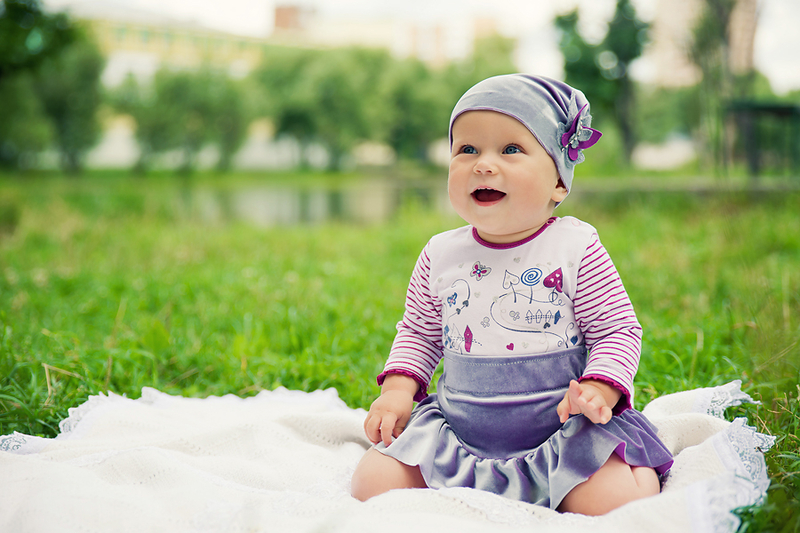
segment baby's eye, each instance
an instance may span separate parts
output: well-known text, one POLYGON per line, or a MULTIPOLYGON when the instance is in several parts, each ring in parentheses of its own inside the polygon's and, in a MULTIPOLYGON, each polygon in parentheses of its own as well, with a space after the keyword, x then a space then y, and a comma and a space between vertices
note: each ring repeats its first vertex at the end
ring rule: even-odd
POLYGON ((506 147, 505 148, 502 153, 505 154, 514 154, 521 153, 521 152, 520 148, 514 145, 510 145, 506 147))
POLYGON ((470 145, 466 145, 461 148, 460 152, 466 154, 476 154, 477 150, 472 146, 470 145))

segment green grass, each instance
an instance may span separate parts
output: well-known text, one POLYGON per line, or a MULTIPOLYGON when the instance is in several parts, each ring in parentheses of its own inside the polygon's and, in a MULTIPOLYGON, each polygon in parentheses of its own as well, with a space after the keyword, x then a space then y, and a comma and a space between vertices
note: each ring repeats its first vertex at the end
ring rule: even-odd
MULTIPOLYGON (((163 176, 138 179, 115 175, 71 180, 58 177, 4 177, 0 184, 0 435, 14 431, 54 437, 69 408, 106 389, 137 398, 143 385, 182 395, 252 394, 279 386, 305 390, 334 387, 350 406, 367 408, 378 392, 373 378, 381 369, 401 315, 408 276, 419 251, 432 234, 459 225, 459 221, 409 205, 385 223, 361 226, 341 223, 264 229, 236 222, 204 223, 190 210, 175 209, 188 186, 232 188, 258 179, 179 181, 163 176)), ((638 407, 659 395, 741 379, 747 392, 764 403, 732 410, 730 416, 747 416, 759 430, 777 436, 777 444, 766 456, 772 483, 765 505, 743 511, 742 531, 800 531, 800 407, 800 192, 652 193, 626 191, 571 196, 557 214, 573 214, 595 225, 623 277, 645 331, 643 356, 636 382, 638 407)), ((315 184, 332 180, 330 176, 313 176, 315 184)))

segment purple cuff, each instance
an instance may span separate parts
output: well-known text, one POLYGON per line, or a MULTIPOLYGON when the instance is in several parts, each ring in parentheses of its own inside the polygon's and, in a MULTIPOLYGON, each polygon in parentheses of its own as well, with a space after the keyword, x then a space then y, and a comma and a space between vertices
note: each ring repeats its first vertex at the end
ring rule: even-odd
POLYGON ((412 399, 416 402, 419 402, 428 396, 427 389, 427 383, 418 376, 408 371, 400 370, 389 370, 381 373, 377 378, 377 385, 382 386, 385 379, 389 374, 401 374, 412 378, 419 384, 419 389, 412 399))
POLYGON ((632 408, 632 404, 629 392, 624 386, 609 377, 595 374, 582 376, 579 380, 579 382, 590 379, 602 382, 615 388, 620 391, 622 395, 616 405, 612 408, 612 412, 614 415, 618 415, 628 409, 632 408))

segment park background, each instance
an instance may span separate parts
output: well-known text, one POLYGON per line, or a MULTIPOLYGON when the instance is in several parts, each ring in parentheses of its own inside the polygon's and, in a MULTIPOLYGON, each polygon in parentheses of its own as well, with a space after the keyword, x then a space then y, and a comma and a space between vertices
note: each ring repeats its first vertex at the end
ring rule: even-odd
POLYGON ((382 367, 402 311, 409 272, 429 236, 461 224, 446 200, 446 126, 453 103, 468 86, 490 75, 531 69, 582 87, 593 104, 594 123, 605 135, 576 172, 575 190, 556 214, 577 216, 595 225, 621 273, 645 330, 643 360, 636 381, 639 408, 658 395, 737 380, 763 404, 734 411, 779 440, 767 456, 772 485, 763 506, 743 510, 740 531, 800 531, 800 474, 798 398, 800 388, 800 96, 797 61, 770 66, 759 46, 773 45, 766 58, 783 59, 793 48, 768 21, 793 14, 789 0, 702 0, 577 3, 556 12, 544 2, 500 2, 503 17, 480 2, 449 3, 438 10, 414 3, 426 17, 408 17, 396 10, 362 9, 352 0, 338 13, 327 3, 261 4, 250 13, 239 0, 207 21, 156 10, 155 2, 39 2, 18 0, 0 3, 0 431, 54 436, 68 409, 107 389, 136 398, 144 385, 191 397, 231 393, 244 396, 280 386, 304 390, 334 387, 350 406, 366 408, 379 391, 373 380, 382 367))

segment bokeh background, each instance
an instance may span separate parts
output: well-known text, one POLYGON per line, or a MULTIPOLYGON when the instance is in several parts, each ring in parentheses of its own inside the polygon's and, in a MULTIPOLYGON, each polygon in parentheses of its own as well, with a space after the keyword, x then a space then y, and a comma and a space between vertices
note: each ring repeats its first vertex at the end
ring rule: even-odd
POLYGON ((562 79, 583 89, 592 102, 596 124, 607 136, 583 174, 612 175, 631 170, 682 170, 697 175, 785 175, 798 172, 800 66, 796 58, 796 21, 800 19, 800 4, 791 0, 705 0, 503 1, 371 2, 364 0, 299 0, 292 2, 253 0, 180 2, 176 0, 11 0, 0 3, 0 164, 15 169, 62 169, 73 174, 85 169, 173 169, 187 174, 197 169, 269 170, 310 167, 338 170, 364 166, 388 167, 404 161, 441 166, 447 164, 446 121, 454 101, 471 84, 490 75, 523 70, 562 79))
POLYGON ((429 236, 462 224, 447 201, 447 119, 456 100, 471 84, 491 75, 525 70, 562 79, 582 89, 592 103, 593 125, 605 134, 577 168, 573 190, 556 215, 575 215, 594 225, 620 272, 644 329, 643 355, 635 381, 637 407, 663 394, 741 380, 744 390, 763 403, 730 410, 777 441, 766 457, 772 485, 763 504, 737 511, 740 532, 800 532, 800 99, 798 0, 406 0, 402 2, 366 0, 1 0, 0 5, 0 435, 19 432, 54 438, 69 409, 107 392, 137 397, 145 386, 184 396, 249 395, 281 386, 307 391, 334 387, 349 406, 368 408, 403 309, 408 277, 429 236))

